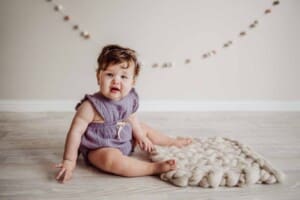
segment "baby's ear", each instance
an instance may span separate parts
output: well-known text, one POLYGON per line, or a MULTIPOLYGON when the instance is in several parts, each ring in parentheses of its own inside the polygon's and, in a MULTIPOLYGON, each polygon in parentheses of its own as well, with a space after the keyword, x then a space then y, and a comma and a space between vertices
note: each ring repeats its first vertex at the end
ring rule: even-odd
POLYGON ((136 77, 133 78, 133 83, 132 83, 134 87, 136 83, 136 77))
POLYGON ((96 75, 97 83, 100 87, 100 73, 97 72, 96 75))

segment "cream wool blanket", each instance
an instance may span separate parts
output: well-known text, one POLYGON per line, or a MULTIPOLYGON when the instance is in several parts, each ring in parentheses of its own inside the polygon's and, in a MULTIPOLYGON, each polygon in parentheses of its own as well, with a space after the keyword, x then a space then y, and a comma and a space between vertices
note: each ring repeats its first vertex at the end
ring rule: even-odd
POLYGON ((150 157, 153 162, 162 161, 175 158, 177 169, 160 175, 161 180, 170 182, 175 185, 182 187, 187 186, 213 187, 214 188, 220 186, 233 187, 254 184, 270 184, 283 182, 284 174, 280 171, 276 169, 267 161, 263 157, 252 150, 247 146, 237 141, 226 138, 218 137, 212 138, 194 138, 192 144, 182 148, 172 147, 166 147, 156 146, 155 151, 151 153, 150 157))

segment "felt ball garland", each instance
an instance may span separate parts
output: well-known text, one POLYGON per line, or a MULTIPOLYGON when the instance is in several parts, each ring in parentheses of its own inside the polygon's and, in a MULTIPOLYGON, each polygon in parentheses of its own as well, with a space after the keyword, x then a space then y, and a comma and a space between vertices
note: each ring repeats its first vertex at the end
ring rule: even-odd
POLYGON ((83 29, 76 23, 75 24, 69 14, 65 13, 64 11, 64 7, 60 4, 55 3, 53 0, 46 0, 46 2, 53 4, 53 8, 56 12, 61 14, 64 17, 62 17, 65 22, 72 23, 73 25, 72 27, 74 31, 79 31, 81 37, 85 39, 90 39, 91 37, 90 33, 87 31, 83 29))
MULTIPOLYGON (((55 3, 54 0, 46 0, 46 2, 51 3, 55 12, 62 14, 62 19, 67 23, 71 23, 72 25, 72 29, 75 31, 79 32, 79 34, 83 39, 90 40, 95 42, 88 31, 82 28, 82 26, 77 23, 75 23, 70 15, 64 12, 64 7, 60 4, 55 3)), ((232 39, 225 42, 223 43, 220 48, 215 48, 207 51, 201 54, 199 54, 199 58, 206 59, 217 55, 217 51, 218 52, 222 51, 222 49, 226 49, 233 45, 233 41, 232 39)), ((170 61, 164 61, 166 62, 158 63, 160 62, 155 62, 151 64, 152 68, 170 68, 174 66, 174 62, 170 61)), ((255 19, 250 25, 249 24, 247 29, 252 30, 257 27, 259 23, 259 19, 255 19)), ((237 34, 237 38, 236 39, 245 37, 249 34, 246 30, 242 30, 237 34)), ((192 59, 190 58, 186 58, 182 61, 184 65, 188 65, 192 63, 192 59)), ((263 16, 268 15, 272 12, 272 8, 268 8, 263 11, 263 16)), ((272 6, 277 6, 281 3, 280 2, 279 0, 275 0, 272 2, 272 6)))

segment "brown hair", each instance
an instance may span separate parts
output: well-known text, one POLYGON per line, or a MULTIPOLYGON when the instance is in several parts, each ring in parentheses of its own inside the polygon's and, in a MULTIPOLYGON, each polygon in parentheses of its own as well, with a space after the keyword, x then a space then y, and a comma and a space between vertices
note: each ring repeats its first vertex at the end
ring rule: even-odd
POLYGON ((135 68, 134 71, 134 77, 138 76, 138 75, 140 71, 140 65, 137 59, 137 56, 135 51, 131 49, 119 46, 120 45, 108 45, 104 47, 103 48, 97 60, 98 64, 98 66, 97 73, 98 73, 102 70, 106 70, 109 65, 112 64, 118 64, 123 62, 127 62, 127 68, 130 66, 131 62, 133 63, 135 68))

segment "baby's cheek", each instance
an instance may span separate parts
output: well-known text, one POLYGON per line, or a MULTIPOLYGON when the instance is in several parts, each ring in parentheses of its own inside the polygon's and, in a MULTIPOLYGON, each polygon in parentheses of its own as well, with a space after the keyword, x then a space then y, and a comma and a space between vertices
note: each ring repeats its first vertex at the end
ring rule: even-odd
POLYGON ((123 92, 124 96, 127 96, 129 93, 132 87, 125 87, 127 88, 123 88, 123 92))

